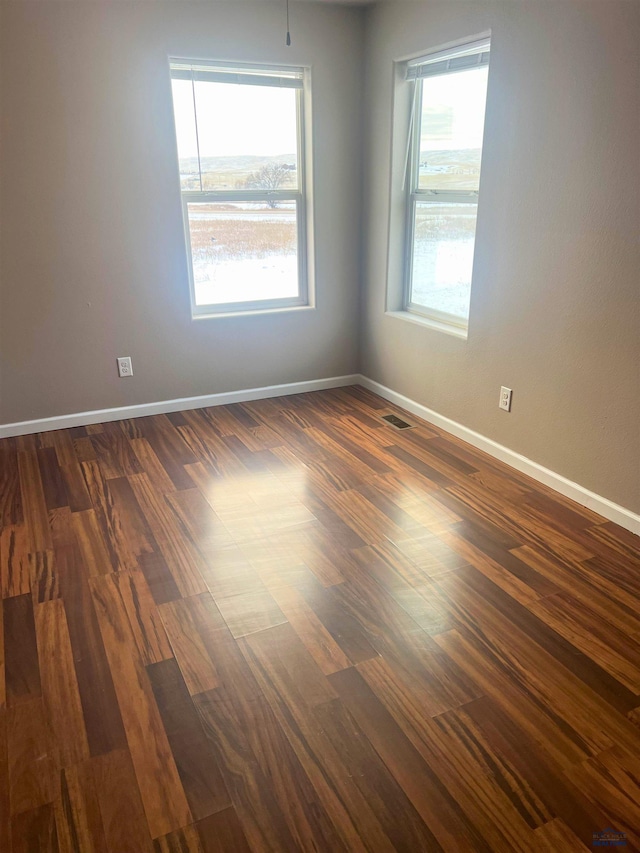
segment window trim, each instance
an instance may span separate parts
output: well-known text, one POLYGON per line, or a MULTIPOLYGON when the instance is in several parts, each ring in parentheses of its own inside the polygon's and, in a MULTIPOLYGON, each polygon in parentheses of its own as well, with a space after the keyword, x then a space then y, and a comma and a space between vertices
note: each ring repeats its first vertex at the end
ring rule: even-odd
MULTIPOLYGON (((311 268, 309 231, 312 217, 310 175, 311 152, 309 148, 311 135, 307 127, 308 105, 310 94, 310 68, 305 66, 261 65, 252 63, 189 59, 169 57, 170 80, 179 79, 209 80, 213 82, 227 82, 231 85, 259 85, 294 89, 296 94, 297 158, 298 188, 289 190, 184 190, 180 188, 192 320, 233 315, 238 316, 313 307, 313 288, 310 273, 311 268), (189 203, 218 203, 248 201, 270 201, 274 199, 296 203, 298 294, 294 297, 197 305, 188 210, 189 203), (186 72, 186 66, 195 70, 193 74, 186 72)), ((178 175, 180 175, 178 156, 178 175)))
MULTIPOLYGON (((473 39, 466 39, 446 48, 437 48, 423 55, 405 61, 403 78, 412 88, 410 96, 410 122, 407 135, 407 150, 403 180, 404 184, 404 237, 401 312, 393 311, 394 316, 404 313, 416 315, 434 328, 451 326, 453 331, 467 332, 470 318, 448 313, 413 302, 412 295, 416 208, 420 201, 447 204, 471 204, 479 206, 479 191, 419 189, 419 163, 423 90, 422 81, 430 76, 439 76, 489 66, 491 32, 473 39), (463 67, 449 67, 450 60, 469 56, 477 55, 477 62, 472 62, 463 67), (421 73, 421 69, 427 68, 431 65, 442 68, 432 73, 421 73)), ((475 256, 475 238, 474 234, 474 260, 475 256)), ((484 152, 484 131, 482 147, 484 152)))

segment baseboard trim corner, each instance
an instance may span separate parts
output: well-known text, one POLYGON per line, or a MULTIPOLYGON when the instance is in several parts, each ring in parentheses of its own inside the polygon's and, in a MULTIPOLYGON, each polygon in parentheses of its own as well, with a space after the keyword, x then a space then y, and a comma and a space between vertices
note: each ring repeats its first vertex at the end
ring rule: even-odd
POLYGON ((96 410, 0 425, 0 438, 5 438, 112 421, 223 405, 281 396, 285 396, 358 384, 361 378, 359 374, 354 374, 327 378, 205 395, 105 409, 96 410))
POLYGON ((640 515, 578 484, 518 453, 464 426, 365 376, 361 375, 358 380, 362 386, 428 422, 450 433, 534 479, 630 531, 640 536, 640 515))

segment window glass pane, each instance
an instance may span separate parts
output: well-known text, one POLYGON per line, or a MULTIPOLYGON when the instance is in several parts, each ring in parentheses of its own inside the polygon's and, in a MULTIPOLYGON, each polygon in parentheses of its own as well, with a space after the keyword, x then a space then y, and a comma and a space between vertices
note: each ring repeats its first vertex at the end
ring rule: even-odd
POLYGON ((234 302, 296 298, 299 293, 298 278, 297 215, 295 201, 283 201, 272 207, 267 202, 222 204, 202 203, 187 203, 192 255, 192 263, 196 305, 220 305, 234 302))
POLYGON ((415 207, 413 259, 410 303, 416 306, 450 314, 463 319, 468 318, 474 248, 477 208, 476 204, 442 204, 417 202, 415 207))
POLYGON ((422 111, 421 115, 418 184, 419 189, 462 190, 478 191, 479 186, 488 68, 481 68, 423 78, 422 83, 422 111))
POLYGON ((172 79, 172 90, 177 140, 181 189, 186 190, 200 190, 199 171, 197 152, 197 146, 196 127, 192 86, 191 81, 176 79, 172 79))
MULTIPOLYGON (((297 190, 297 118, 295 89, 196 81, 195 86, 196 112, 203 190, 272 189, 297 190)), ((190 159, 197 158, 197 149, 190 151, 190 159)))

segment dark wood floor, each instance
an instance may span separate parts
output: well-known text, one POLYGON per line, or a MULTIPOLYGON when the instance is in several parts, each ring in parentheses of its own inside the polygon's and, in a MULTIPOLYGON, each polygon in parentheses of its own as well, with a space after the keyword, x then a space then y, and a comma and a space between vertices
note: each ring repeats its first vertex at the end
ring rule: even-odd
POLYGON ((592 849, 593 834, 609 829, 625 834, 627 851, 640 848, 640 539, 407 414, 416 428, 400 432, 380 418, 398 410, 358 387, 46 433, 0 442, 0 574, 4 677, 0 677, 0 850, 111 853, 244 851, 567 851, 592 849))

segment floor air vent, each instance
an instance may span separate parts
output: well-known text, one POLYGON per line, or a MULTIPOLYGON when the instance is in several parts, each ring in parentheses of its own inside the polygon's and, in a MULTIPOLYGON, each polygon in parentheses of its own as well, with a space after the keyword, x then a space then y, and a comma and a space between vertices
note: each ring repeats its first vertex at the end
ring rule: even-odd
POLYGON ((412 428, 412 425, 406 422, 396 416, 396 415, 391 414, 382 416, 382 419, 390 424, 400 430, 405 429, 412 428))

